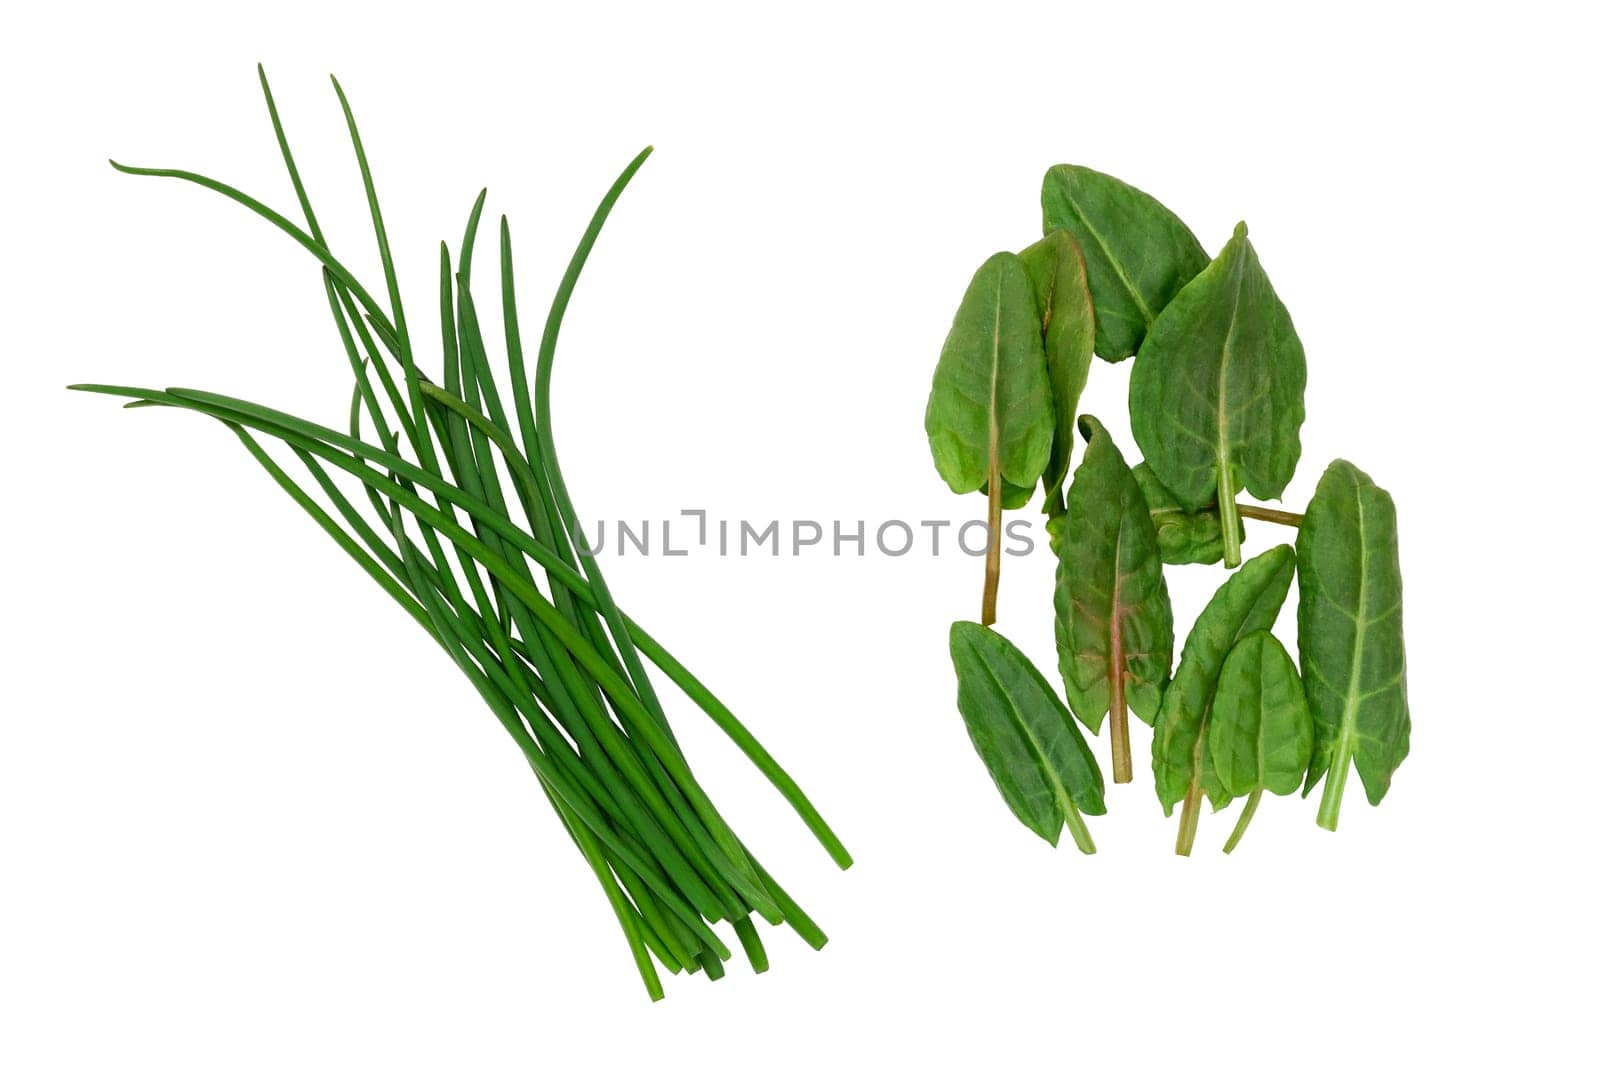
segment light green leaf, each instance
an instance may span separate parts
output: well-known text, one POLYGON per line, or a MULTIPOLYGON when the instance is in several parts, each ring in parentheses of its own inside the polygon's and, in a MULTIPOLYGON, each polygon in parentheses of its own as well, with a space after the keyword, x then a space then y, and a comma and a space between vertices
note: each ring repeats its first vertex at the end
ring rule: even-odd
MULTIPOLYGON (((1027 504, 1034 494, 1037 483, 1030 483, 1024 486, 1015 485, 1008 481, 1003 479, 1001 492, 1003 508, 1008 510, 1020 508, 1027 504)), ((979 488, 982 493, 987 494, 987 482, 979 488)))
POLYGON ((1067 517, 1064 510, 1060 513, 1052 516, 1046 520, 1046 528, 1049 545, 1052 555, 1059 560, 1064 545, 1067 526, 1067 517))
POLYGON ((1152 750, 1157 794, 1168 816, 1195 784, 1210 798, 1214 808, 1224 807, 1233 795, 1218 779, 1206 744, 1217 684, 1226 656, 1242 636, 1256 630, 1270 629, 1285 599, 1294 571, 1295 552, 1289 545, 1279 545, 1250 560, 1227 580, 1201 612, 1185 642, 1179 666, 1165 692, 1155 727, 1152 750))
POLYGON ((1056 230, 1020 253, 1031 280, 1042 325, 1044 352, 1055 410, 1055 436, 1051 457, 1044 476, 1046 514, 1059 511, 1061 500, 1060 490, 1071 462, 1078 401, 1085 386, 1093 353, 1095 333, 1093 308, 1088 286, 1085 262, 1078 244, 1067 230, 1056 230))
POLYGON ((1065 821, 1082 851, 1094 851, 1079 814, 1104 814, 1103 780, 1093 756, 1067 711, 1046 680, 1018 649, 996 631, 960 620, 951 626, 950 645, 958 681, 958 705, 973 743, 1008 806, 1023 824, 1055 846, 1065 821))
POLYGON ((1114 363, 1134 354, 1164 307, 1209 262, 1205 251, 1180 219, 1149 195, 1117 179, 1084 167, 1064 164, 1050 168, 1043 181, 1042 200, 1045 233, 1060 229, 1069 231, 1083 250, 1095 316, 1097 354, 1114 363))
POLYGON ((1273 290, 1241 223, 1220 255, 1167 305, 1148 335, 1130 381, 1130 409, 1134 436, 1151 470, 1185 509, 1198 512, 1215 500, 1220 510, 1225 565, 1238 566, 1240 529, 1235 500, 1240 485, 1259 499, 1277 499, 1292 476, 1300 454, 1299 429, 1304 419, 1305 355, 1287 311, 1273 290))
POLYGON ((1218 678, 1207 744, 1218 780, 1230 794, 1249 798, 1225 850, 1231 852, 1246 829, 1264 791, 1286 796, 1296 792, 1304 779, 1312 748, 1312 721, 1299 674, 1287 651, 1269 631, 1259 630, 1243 636, 1228 654, 1218 678))
POLYGON ((1377 805, 1388 790, 1393 773, 1409 752, 1410 720, 1406 686, 1396 514, 1391 496, 1347 460, 1335 460, 1325 472, 1307 509, 1297 542, 1300 560, 1299 650, 1315 729, 1315 745, 1305 786, 1307 795, 1326 771, 1328 775, 1317 822, 1328 830, 1335 829, 1348 769, 1353 761, 1371 804, 1377 805))
POLYGON ((1242 637, 1227 656, 1219 676, 1213 707, 1209 746, 1218 778, 1229 793, 1240 797, 1261 788, 1279 795, 1289 795, 1300 789, 1311 756, 1312 722, 1300 676, 1289 654, 1271 633, 1260 629, 1242 637))
POLYGON ((1114 779, 1120 782, 1131 780, 1126 711, 1130 706, 1145 723, 1154 722, 1169 676, 1174 642, 1171 605, 1156 541, 1156 533, 1143 494, 1115 444, 1098 420, 1085 414, 1078 421, 1088 446, 1071 484, 1060 549, 1055 600, 1059 663, 1071 709, 1096 734, 1110 709, 1114 779))
POLYGON ((1193 513, 1185 509, 1151 471, 1146 463, 1140 462, 1132 471, 1145 497, 1155 529, 1163 563, 1171 565, 1195 563, 1213 564, 1222 559, 1222 538, 1218 510, 1213 506, 1193 513))
POLYGON ((936 368, 924 422, 937 469, 951 489, 959 494, 986 488, 992 468, 1016 491, 1008 495, 1015 500, 1024 489, 1029 493, 1044 471, 1053 447, 1054 415, 1043 350, 1041 328, 1031 286, 1021 258, 1013 253, 998 253, 980 267, 964 295, 936 368))

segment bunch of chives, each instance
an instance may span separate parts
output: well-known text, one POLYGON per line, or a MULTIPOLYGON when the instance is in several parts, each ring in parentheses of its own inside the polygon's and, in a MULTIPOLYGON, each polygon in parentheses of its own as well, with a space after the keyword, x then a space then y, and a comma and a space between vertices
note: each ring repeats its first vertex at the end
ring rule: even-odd
POLYGON ((257 214, 300 243, 320 261, 324 293, 354 379, 347 433, 232 397, 194 390, 80 385, 71 388, 125 397, 129 407, 177 407, 212 416, 228 427, 277 484, 448 653, 521 749, 562 822, 606 893, 652 1000, 663 996, 656 966, 719 978, 731 952, 714 927, 728 921, 755 972, 766 970, 767 958, 752 916, 789 925, 815 949, 827 942, 822 931, 750 853, 698 784, 672 731, 644 662, 646 658, 720 727, 784 796, 842 869, 851 856, 792 779, 714 694, 617 606, 593 556, 582 551, 581 529, 556 456, 549 399, 553 357, 564 313, 584 263, 614 203, 649 154, 648 148, 629 164, 601 200, 569 263, 545 320, 530 390, 516 304, 510 231, 503 216, 499 231, 500 291, 510 408, 492 373, 471 285, 473 251, 485 197, 477 197, 455 258, 441 242, 439 297, 443 370, 436 381, 419 371, 368 161, 348 101, 334 79, 362 178, 385 278, 386 308, 330 252, 293 158, 264 71, 258 71, 271 122, 305 222, 304 227, 231 186, 191 172, 112 165, 127 173, 179 178, 214 190, 257 214), (320 499, 268 454, 258 437, 280 440, 304 468, 320 499), (342 489, 336 474, 358 481, 367 512, 342 489))

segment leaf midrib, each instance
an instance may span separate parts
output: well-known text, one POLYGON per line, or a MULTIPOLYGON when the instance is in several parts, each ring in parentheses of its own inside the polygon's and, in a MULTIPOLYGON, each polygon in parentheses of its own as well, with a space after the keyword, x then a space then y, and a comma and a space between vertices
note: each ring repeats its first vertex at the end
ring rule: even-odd
POLYGON ((1266 682, 1267 662, 1272 650, 1263 642, 1259 655, 1256 673, 1257 732, 1256 745, 1256 761, 1257 773, 1254 780, 1255 790, 1263 790, 1266 784, 1267 718, 1266 682))
POLYGON ((1227 411, 1228 385, 1228 370, 1234 335, 1237 326, 1240 300, 1242 295, 1242 283, 1245 271, 1247 248, 1240 248, 1240 264, 1235 272, 1233 298, 1231 304, 1228 328, 1224 338, 1218 366, 1217 409, 1218 468, 1225 467, 1229 460, 1228 438, 1229 423, 1227 411))
POLYGON ((999 384, 1001 313, 1003 281, 996 271, 993 324, 991 334, 991 361, 989 411, 989 457, 988 472, 991 483, 988 488, 991 493, 996 491, 993 481, 1000 475, 1000 433, 998 388, 999 384))
POLYGON ((1335 748, 1334 761, 1330 762, 1330 772, 1334 766, 1342 766, 1353 758, 1354 738, 1355 709, 1361 701, 1359 686, 1367 624, 1368 567, 1367 534, 1364 505, 1359 482, 1354 485, 1356 505, 1359 552, 1359 576, 1357 609, 1353 620, 1354 630, 1353 649, 1339 733, 1335 748))
POLYGON ((1062 810, 1063 820, 1067 811, 1076 810, 1076 806, 1066 789, 1065 784, 1056 773, 1054 767, 1046 757, 1040 741, 1025 723, 1016 702, 1009 693, 1005 685, 987 660, 980 656, 978 662, 995 689, 1001 696, 1008 713, 1007 717, 1011 721, 1034 755, 1037 767, 1054 792, 1062 810))
POLYGON ((1123 269, 1120 260, 1115 256, 1099 233, 1089 221, 1075 198, 1071 202, 1085 231, 1092 237, 1124 288, 1128 293, 1142 316, 1147 329, 1154 324, 1155 318, 1139 291, 1123 269))

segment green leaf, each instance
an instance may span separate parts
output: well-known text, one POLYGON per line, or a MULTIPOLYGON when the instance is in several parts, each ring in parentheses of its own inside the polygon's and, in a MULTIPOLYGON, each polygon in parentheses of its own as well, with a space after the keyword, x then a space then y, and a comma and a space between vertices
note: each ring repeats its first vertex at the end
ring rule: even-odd
POLYGON ((1179 565, 1192 563, 1213 564, 1221 560, 1223 547, 1219 514, 1214 506, 1195 512, 1187 511, 1150 470, 1148 464, 1141 462, 1132 471, 1145 497, 1156 531, 1162 562, 1169 565, 1179 565))
POLYGON ((1148 194, 1107 175, 1083 167, 1063 164, 1050 168, 1043 181, 1042 200, 1045 233, 1066 228, 1079 243, 1086 264, 1095 317, 1096 353, 1114 363, 1135 354, 1164 307, 1209 262, 1205 251, 1181 220, 1148 194))
POLYGON ((1059 560, 1065 540, 1067 525, 1067 517, 1064 510, 1060 513, 1049 517, 1046 522, 1047 537, 1052 555, 1059 560))
POLYGON ((1217 778, 1230 794, 1249 798, 1224 851, 1231 852, 1247 828, 1265 790, 1280 795, 1292 795, 1302 784, 1312 750, 1312 721, 1299 674, 1287 651, 1269 631, 1259 630, 1243 636, 1226 657, 1217 683, 1207 743, 1217 778))
POLYGON ((1130 379, 1130 408, 1134 435, 1151 470, 1186 510, 1199 511, 1215 500, 1220 508, 1225 565, 1239 565, 1239 525, 1235 499, 1240 484, 1258 499, 1277 499, 1292 476, 1300 454, 1299 428, 1304 419, 1305 358, 1287 310, 1275 294, 1241 223, 1220 255, 1170 302, 1152 328, 1130 379))
POLYGON ((1060 551, 1055 598, 1059 663, 1070 705, 1077 718, 1096 734, 1110 709, 1114 781, 1131 781, 1126 712, 1129 707, 1146 723, 1154 722, 1169 677, 1174 643, 1172 613, 1153 524, 1142 492, 1111 437, 1097 420, 1087 414, 1078 420, 1088 446, 1071 484, 1060 551))
POLYGON ((1270 629, 1285 599, 1294 571, 1295 552, 1289 545, 1279 545, 1250 560, 1227 580, 1201 612, 1187 638, 1177 670, 1165 692, 1155 728, 1152 750, 1156 790, 1165 812, 1169 815, 1194 784, 1211 799, 1214 808, 1222 807, 1234 796, 1217 777, 1206 743, 1217 684, 1226 656, 1240 638, 1252 631, 1270 629))
POLYGON ((1302 786, 1312 747, 1312 722, 1300 676, 1288 652, 1270 632, 1261 629, 1243 636, 1228 654, 1218 677, 1208 743, 1217 777, 1227 792, 1239 797, 1263 788, 1279 795, 1291 795, 1302 786))
MULTIPOLYGON (((1016 485, 1007 480, 1002 479, 1002 508, 1010 510, 1024 507, 1033 496, 1037 483, 1030 483, 1026 485, 1016 485)), ((983 494, 987 493, 987 481, 980 489, 983 494)))
POLYGON ((1085 262, 1078 244, 1067 230, 1056 230, 1020 253, 1031 280, 1042 327, 1045 359, 1055 410, 1055 435, 1051 456, 1044 475, 1047 515, 1060 510, 1061 492, 1073 450, 1077 405, 1085 385, 1093 355, 1095 333, 1094 312, 1088 286, 1085 262))
POLYGON ((958 705, 973 743, 1008 806, 1023 824, 1055 846, 1065 821, 1083 851, 1094 851, 1078 814, 1100 815, 1105 811, 1103 781, 1091 751, 1051 686, 1019 650, 998 632, 971 622, 957 621, 950 629, 950 647, 958 681, 958 705))
POLYGON ((1396 515, 1392 497, 1352 464, 1336 459, 1325 472, 1307 509, 1297 542, 1300 561, 1299 650, 1315 729, 1315 746, 1305 787, 1307 795, 1324 773, 1329 773, 1317 822, 1329 830, 1336 828, 1341 796, 1351 762, 1357 769, 1370 804, 1377 805, 1388 790, 1393 773, 1409 752, 1410 720, 1406 687, 1396 515))
POLYGON ((1027 273, 1019 255, 1003 252, 991 257, 978 269, 961 303, 939 359, 924 422, 938 472, 954 492, 963 493, 986 488, 991 469, 997 469, 1010 486, 1030 492, 1049 462, 1055 428, 1050 386, 1046 372, 1039 318, 1027 273))

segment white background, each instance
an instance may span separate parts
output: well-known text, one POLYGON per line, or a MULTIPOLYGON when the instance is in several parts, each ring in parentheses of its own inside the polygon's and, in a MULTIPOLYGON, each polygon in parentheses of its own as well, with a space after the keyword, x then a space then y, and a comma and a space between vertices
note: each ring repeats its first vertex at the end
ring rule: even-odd
MULTIPOLYGON (((61 5, 8 16, 3 51, 6 577, 0 755, 0 1063, 21 1064, 1070 1062, 1309 1063, 1587 1059, 1594 994, 1592 580, 1596 250, 1593 63, 1577 6, 1294 6, 1053 4, 709 10, 445 5, 346 13, 336 5, 61 5), (713 685, 805 783, 859 858, 840 874, 752 770, 681 701, 671 707, 707 787, 834 937, 820 955, 775 930, 770 974, 669 980, 665 1003, 647 1003, 608 908, 510 742, 447 660, 264 477, 225 432, 183 412, 133 412, 59 387, 81 380, 218 388, 338 423, 348 378, 309 257, 263 223, 202 189, 114 174, 103 159, 200 169, 294 211, 254 80, 264 60, 332 243, 378 289, 376 259, 327 71, 340 74, 362 121, 419 336, 432 334, 436 240, 455 240, 479 185, 516 226, 525 315, 535 321, 595 200, 639 146, 659 146, 605 232, 572 309, 557 372, 557 432, 580 510, 588 517, 653 517, 696 506, 728 518, 878 521, 979 517, 981 500, 951 496, 934 473, 920 421, 949 315, 979 261, 1037 237, 1039 178, 1052 162, 1083 162, 1144 187, 1181 214, 1213 253, 1243 217, 1309 355, 1304 457, 1285 506, 1301 508, 1328 460, 1347 455, 1396 495, 1401 519, 1414 750, 1380 810, 1350 789, 1336 836, 1314 827, 1315 800, 1268 798, 1239 853, 1219 854, 1233 813, 1203 816, 1196 856, 1176 860, 1143 760, 1093 827, 1100 855, 1050 850, 1008 816, 956 716, 945 629, 977 609, 982 563, 963 556, 611 559, 619 598, 713 685)), ((1052 675, 1049 557, 1006 561, 1000 624, 1052 675)), ((1126 368, 1096 363, 1085 402, 1127 447, 1126 368)), ((1170 573, 1181 632, 1221 575, 1193 566, 1170 573)), ((1251 526, 1247 554, 1275 542, 1277 528, 1251 526)))

